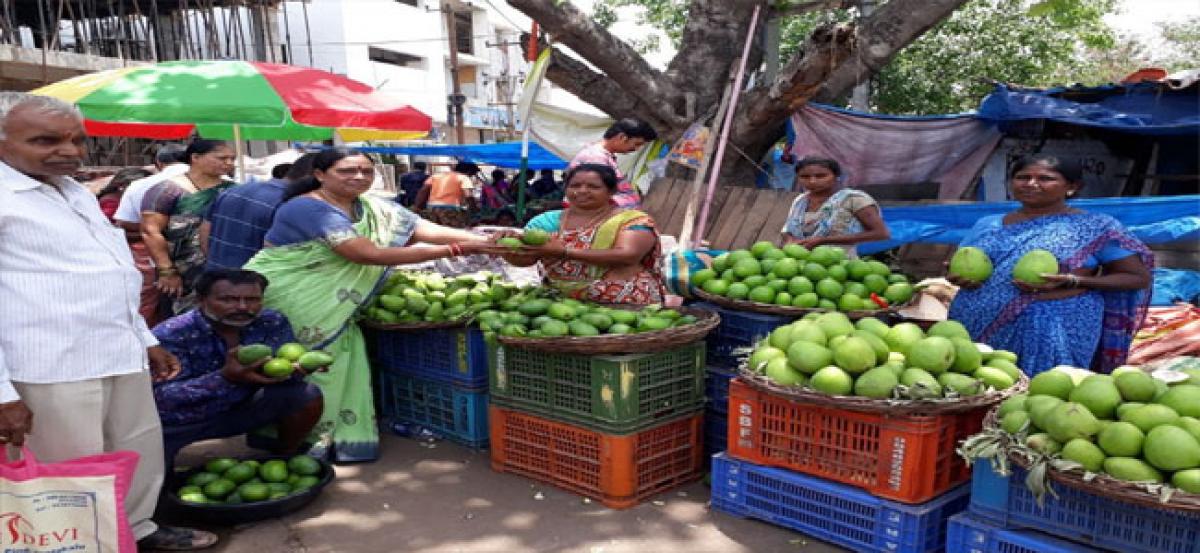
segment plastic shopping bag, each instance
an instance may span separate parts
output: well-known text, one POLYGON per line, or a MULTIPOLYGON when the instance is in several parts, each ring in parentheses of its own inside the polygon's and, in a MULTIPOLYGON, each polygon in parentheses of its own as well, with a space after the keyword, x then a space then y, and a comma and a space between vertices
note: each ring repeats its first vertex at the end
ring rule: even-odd
POLYGON ((47 553, 58 551, 97 553, 136 553, 136 542, 129 526, 124 507, 125 499, 138 463, 138 453, 127 451, 109 453, 49 464, 40 464, 29 449, 23 448, 21 460, 0 465, 0 551, 47 553))

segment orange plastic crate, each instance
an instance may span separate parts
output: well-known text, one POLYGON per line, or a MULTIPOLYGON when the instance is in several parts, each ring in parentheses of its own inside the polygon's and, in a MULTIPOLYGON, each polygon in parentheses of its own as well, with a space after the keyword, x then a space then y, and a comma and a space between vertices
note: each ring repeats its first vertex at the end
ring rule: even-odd
POLYGON ((649 497, 697 479, 701 476, 704 465, 702 441, 703 414, 699 413, 626 435, 606 434, 521 412, 490 405, 491 465, 495 471, 517 474, 548 483, 599 501, 607 507, 618 509, 632 507, 649 497))
POLYGON ((736 379, 730 383, 727 452, 733 457, 764 465, 781 467, 860 487, 879 497, 906 503, 921 503, 932 499, 970 478, 970 470, 955 452, 956 443, 980 430, 986 409, 961 414, 894 417, 807 404, 755 389, 736 379))

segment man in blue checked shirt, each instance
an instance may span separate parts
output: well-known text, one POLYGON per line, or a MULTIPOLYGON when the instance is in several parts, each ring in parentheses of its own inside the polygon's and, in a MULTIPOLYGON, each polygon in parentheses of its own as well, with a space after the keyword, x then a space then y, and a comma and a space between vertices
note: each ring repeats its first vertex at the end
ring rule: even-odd
POLYGON ((247 365, 239 362, 236 354, 241 345, 262 344, 274 350, 295 340, 290 324, 284 315, 262 307, 262 296, 268 281, 258 273, 242 270, 207 271, 197 281, 198 307, 164 322, 152 329, 160 344, 178 358, 183 370, 174 378, 154 383, 154 395, 162 422, 166 465, 170 466, 179 450, 195 441, 236 436, 272 424, 277 424, 279 437, 276 454, 293 454, 298 450, 322 414, 323 402, 319 388, 306 382, 303 370, 298 368, 292 375, 277 380, 259 372, 266 359, 247 365))
POLYGON ((242 185, 231 188, 219 196, 210 207, 200 231, 200 241, 207 246, 206 270, 242 268, 263 246, 264 238, 271 225, 274 214, 285 194, 288 184, 311 174, 313 153, 302 155, 295 161, 283 178, 273 178, 267 181, 242 185))

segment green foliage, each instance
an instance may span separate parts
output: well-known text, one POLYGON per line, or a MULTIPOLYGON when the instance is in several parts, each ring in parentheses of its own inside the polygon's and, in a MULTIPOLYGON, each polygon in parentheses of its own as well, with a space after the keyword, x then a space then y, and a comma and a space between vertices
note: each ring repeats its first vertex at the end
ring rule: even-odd
MULTIPOLYGON (((1081 83, 1093 84, 1117 79, 1141 65, 1148 56, 1142 46, 1126 41, 1119 41, 1101 18, 1115 9, 1116 0, 973 0, 900 52, 875 78, 872 103, 877 111, 896 114, 929 114, 961 112, 973 109, 992 88, 991 80, 1036 87, 1081 83)), ((638 7, 637 23, 661 29, 677 48, 687 17, 688 0, 611 0, 596 3, 594 17, 606 26, 616 21, 618 8, 638 7)), ((805 40, 820 25, 851 22, 858 16, 857 9, 810 12, 783 20, 781 27, 781 62, 799 54, 805 40)), ((1163 25, 1168 41, 1177 45, 1173 68, 1200 60, 1200 18, 1163 25)), ((652 38, 633 43, 642 52, 655 49, 652 38)))
POLYGON ((1114 0, 1049 0, 1032 4, 1025 0, 972 0, 949 18, 901 51, 876 77, 873 100, 876 109, 884 113, 905 114, 953 113, 973 109, 993 87, 987 79, 1029 86, 1045 86, 1094 81, 1094 64, 1081 52, 1113 47, 1114 36, 1101 18, 1114 8, 1114 0))
MULTIPOLYGON (((593 9, 593 18, 607 28, 617 21, 617 9, 625 7, 642 8, 637 11, 636 23, 660 30, 665 34, 673 47, 678 49, 687 17, 689 0, 602 0, 595 3, 593 9)), ((631 45, 641 53, 653 52, 659 49, 658 36, 648 35, 641 39, 631 40, 631 45)))

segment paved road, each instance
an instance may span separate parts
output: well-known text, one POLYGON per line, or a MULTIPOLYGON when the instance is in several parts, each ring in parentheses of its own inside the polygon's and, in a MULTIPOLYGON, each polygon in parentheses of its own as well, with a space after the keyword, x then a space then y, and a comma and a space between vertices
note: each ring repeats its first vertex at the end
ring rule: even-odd
MULTIPOLYGON (((210 551, 222 553, 431 552, 506 553, 547 552, 596 553, 821 553, 842 551, 797 533, 756 521, 742 520, 707 509, 708 489, 698 482, 631 509, 614 511, 570 493, 520 477, 492 472, 486 452, 477 453, 443 441, 430 448, 412 440, 385 436, 382 462, 337 468, 337 478, 323 496, 303 510, 281 519, 220 530, 224 542, 210 551)), ((193 445, 180 456, 180 465, 189 465, 215 455, 248 455, 239 439, 193 445)))

